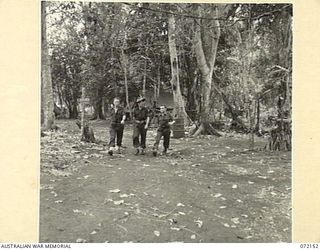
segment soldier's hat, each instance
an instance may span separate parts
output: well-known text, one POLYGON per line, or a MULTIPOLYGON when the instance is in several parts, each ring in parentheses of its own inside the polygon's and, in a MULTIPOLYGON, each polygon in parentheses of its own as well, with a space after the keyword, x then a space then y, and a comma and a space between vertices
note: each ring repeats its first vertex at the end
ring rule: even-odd
POLYGON ((139 97, 136 102, 137 103, 139 103, 146 100, 145 99, 144 97, 139 97))

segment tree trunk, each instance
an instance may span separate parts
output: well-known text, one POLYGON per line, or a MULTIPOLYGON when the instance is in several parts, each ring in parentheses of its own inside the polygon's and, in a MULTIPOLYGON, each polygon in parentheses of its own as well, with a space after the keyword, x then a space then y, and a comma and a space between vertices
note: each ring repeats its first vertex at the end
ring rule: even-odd
POLYGON ((142 92, 142 96, 145 97, 146 95, 146 81, 147 73, 147 69, 146 58, 144 61, 144 70, 143 81, 142 92))
POLYGON ((78 113, 78 103, 75 101, 74 100, 70 106, 68 106, 69 110, 69 119, 77 119, 79 114, 78 113))
MULTIPOLYGON (((197 135, 204 132, 208 126, 207 125, 209 121, 211 98, 212 87, 214 84, 212 77, 216 58, 218 42, 220 37, 220 25, 218 19, 213 22, 214 27, 210 30, 201 28, 200 23, 195 22, 195 30, 193 40, 197 63, 197 64, 202 76, 201 96, 202 96, 201 104, 200 123, 199 130, 194 134, 197 135)), ((201 5, 197 5, 199 16, 202 16, 202 12, 201 5)), ((219 16, 220 14, 217 6, 213 17, 219 16)), ((211 134, 209 130, 207 133, 211 134)), ((201 22, 200 20, 197 21, 201 22)))
POLYGON ((103 113, 103 84, 100 83, 98 87, 97 85, 96 91, 94 105, 94 114, 92 118, 92 120, 99 119, 105 120, 105 117, 103 113))
POLYGON ((256 121, 255 132, 258 133, 259 133, 260 127, 260 101, 258 97, 257 102, 257 108, 256 112, 257 116, 256 117, 256 121))
POLYGON ((126 54, 125 53, 123 47, 121 52, 122 58, 122 64, 124 77, 125 89, 126 103, 126 107, 128 108, 130 115, 130 117, 132 117, 131 106, 130 108, 129 97, 128 85, 127 76, 127 71, 128 59, 126 54))
POLYGON ((84 102, 85 98, 85 87, 82 87, 81 102, 80 101, 81 107, 81 140, 84 140, 85 137, 84 133, 85 113, 85 106, 84 102))
POLYGON ((249 143, 249 147, 252 151, 254 148, 254 133, 255 131, 254 126, 256 114, 256 100, 255 100, 250 103, 249 112, 250 131, 249 143))
POLYGON ((185 124, 189 124, 190 123, 190 119, 187 114, 185 110, 185 106, 183 98, 181 92, 179 78, 179 65, 177 52, 176 47, 176 27, 175 20, 173 15, 169 15, 168 27, 168 31, 169 49, 170 53, 171 69, 171 84, 173 93, 174 103, 175 107, 174 108, 175 113, 179 116, 181 116, 184 118, 184 122, 185 124))
POLYGON ((160 70, 160 66, 158 66, 157 81, 157 85, 156 100, 158 104, 159 99, 161 84, 161 77, 160 70))
POLYGON ((42 118, 41 116, 42 125, 42 130, 51 130, 54 126, 55 119, 54 112, 54 104, 52 84, 50 59, 48 49, 47 41, 46 20, 46 3, 44 0, 41 4, 41 44, 42 55, 41 60, 41 106, 41 110, 42 118))

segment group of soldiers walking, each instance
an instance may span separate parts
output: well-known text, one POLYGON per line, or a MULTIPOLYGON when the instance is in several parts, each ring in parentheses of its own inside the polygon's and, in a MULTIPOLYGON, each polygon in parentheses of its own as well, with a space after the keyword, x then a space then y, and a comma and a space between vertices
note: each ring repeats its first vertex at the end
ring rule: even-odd
MULTIPOLYGON (((133 111, 133 145, 135 149, 135 154, 138 155, 140 154, 144 156, 146 148, 146 139, 147 131, 149 127, 151 120, 151 115, 145 104, 145 98, 139 97, 136 102, 137 106, 133 111)), ((115 150, 119 154, 122 145, 122 141, 126 117, 126 113, 124 109, 120 105, 120 98, 114 98, 112 111, 111 112, 111 120, 109 132, 110 132, 109 148, 108 152, 112 156, 115 150)), ((157 134, 155 138, 155 142, 153 146, 152 153, 155 157, 157 155, 158 151, 159 144, 162 137, 163 137, 163 154, 165 155, 169 147, 170 141, 170 132, 171 134, 170 126, 174 124, 172 116, 167 112, 167 108, 164 106, 160 106, 160 113, 158 116, 158 123, 157 134)))

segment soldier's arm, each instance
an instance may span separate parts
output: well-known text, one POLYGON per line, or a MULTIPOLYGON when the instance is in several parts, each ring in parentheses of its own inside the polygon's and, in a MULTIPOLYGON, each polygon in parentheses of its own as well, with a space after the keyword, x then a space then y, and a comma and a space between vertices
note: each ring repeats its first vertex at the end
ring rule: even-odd
POLYGON ((148 115, 146 122, 146 126, 148 127, 149 126, 150 118, 148 115))
POLYGON ((126 115, 124 111, 123 113, 122 120, 121 119, 121 124, 124 124, 126 119, 126 115))
POLYGON ((174 124, 175 122, 170 114, 169 115, 169 124, 170 126, 174 124))
POLYGON ((132 116, 134 124, 135 123, 139 123, 136 119, 136 111, 135 113, 136 109, 133 109, 132 116))

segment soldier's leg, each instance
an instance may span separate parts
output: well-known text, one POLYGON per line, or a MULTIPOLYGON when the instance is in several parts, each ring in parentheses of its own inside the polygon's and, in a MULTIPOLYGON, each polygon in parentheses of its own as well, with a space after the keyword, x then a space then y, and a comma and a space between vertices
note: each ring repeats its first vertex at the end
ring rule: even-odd
POLYGON ((133 145, 136 150, 135 154, 138 154, 139 152, 139 145, 140 147, 139 138, 139 134, 140 136, 139 129, 139 128, 136 124, 133 128, 133 145))
POLYGON ((133 128, 133 146, 136 148, 138 148, 140 143, 139 142, 139 130, 137 126, 135 125, 133 128))
POLYGON ((167 131, 166 129, 163 133, 163 138, 164 136, 163 143, 164 149, 164 153, 166 153, 169 147, 170 139, 170 134, 171 132, 169 128, 167 131))
POLYGON ((145 149, 146 147, 146 138, 147 130, 142 127, 140 131, 141 137, 141 142, 140 144, 142 149, 145 149))
POLYGON ((111 126, 109 130, 109 136, 110 134, 109 143, 109 150, 108 152, 111 156, 113 153, 113 149, 115 146, 115 140, 116 134, 115 127, 111 126))
POLYGON ((153 155, 156 156, 157 154, 157 152, 159 145, 162 135, 162 132, 158 130, 157 133, 156 137, 155 138, 155 142, 153 146, 153 155))
POLYGON ((124 125, 119 125, 117 129, 117 145, 119 153, 120 153, 120 148, 122 144, 123 134, 124 129, 124 125))

